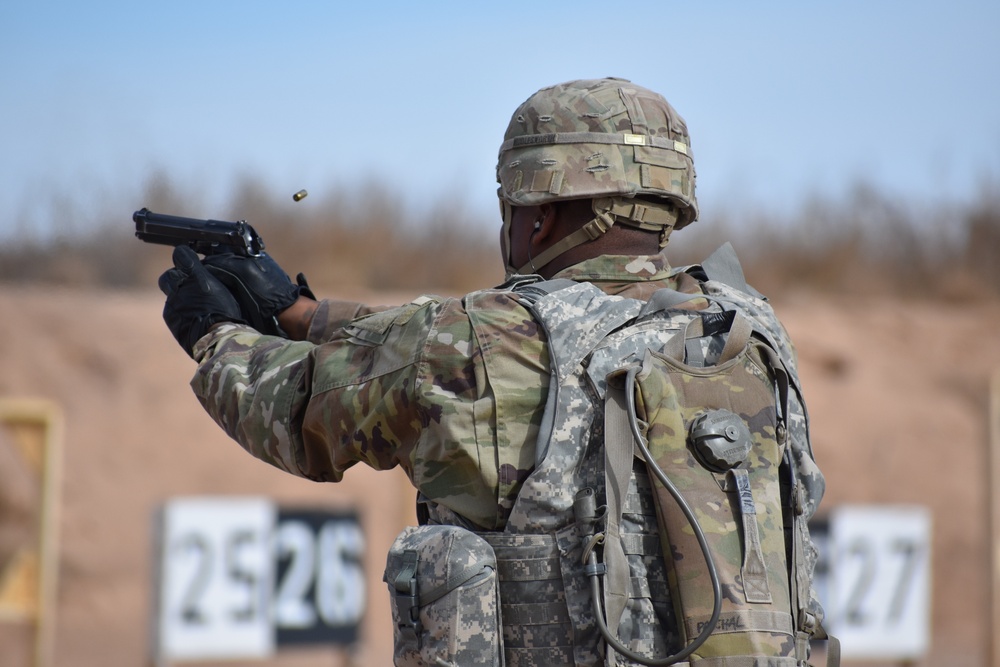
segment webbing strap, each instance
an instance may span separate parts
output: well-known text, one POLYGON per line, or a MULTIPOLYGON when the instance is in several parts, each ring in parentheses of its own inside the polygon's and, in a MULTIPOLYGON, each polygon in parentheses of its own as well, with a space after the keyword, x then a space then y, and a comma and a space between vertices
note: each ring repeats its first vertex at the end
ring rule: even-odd
POLYGON ((644 305, 639 314, 638 320, 650 314, 677 307, 681 304, 700 298, 712 298, 708 296, 700 293, 693 294, 681 292, 668 288, 661 288, 653 293, 648 302, 644 305))
MULTIPOLYGON (((516 288, 520 296, 529 298, 534 295, 542 296, 575 286, 578 282, 569 279, 561 278, 546 280, 540 280, 533 282, 527 282, 522 286, 517 286, 516 288)), ((537 299, 531 301, 532 305, 537 299)))
POLYGON ((756 513, 756 506, 750 481, 748 470, 739 468, 728 471, 735 483, 743 526, 744 550, 744 559, 741 570, 745 596, 748 603, 771 603, 772 599, 767 578, 767 572, 762 551, 756 513))
MULTIPOLYGON (((677 210, 671 202, 656 203, 651 201, 619 198, 610 198, 610 205, 608 212, 614 216, 617 222, 626 224, 647 231, 661 231, 665 240, 676 223, 678 218, 677 210)), ((602 201, 599 205, 602 208, 609 206, 602 201)), ((664 247, 666 243, 662 242, 660 247, 664 247)))
MULTIPOLYGON (((745 349, 753 332, 753 325, 749 318, 736 310, 723 348, 713 365, 721 365, 733 359, 745 349)), ((703 319, 696 317, 688 322, 684 334, 673 336, 664 346, 662 353, 684 364, 686 360, 686 341, 699 338, 705 336, 705 327, 703 319)), ((688 365, 704 365, 691 360, 688 365)))
POLYGON ((664 346, 663 353, 667 356, 679 362, 684 363, 686 358, 686 341, 689 339, 698 338, 703 335, 703 320, 697 317, 688 322, 684 332, 680 333, 671 337, 664 346))
POLYGON ((560 599, 546 603, 502 604, 502 617, 505 625, 519 626, 534 625, 549 625, 570 622, 566 603, 560 599))
POLYGON ((748 343, 753 331, 753 327, 749 318, 737 311, 727 337, 727 339, 719 358, 716 364, 721 365, 734 358, 743 351, 748 343))
POLYGON ((658 203, 650 201, 616 197, 605 197, 592 200, 592 207, 595 217, 576 231, 562 238, 537 256, 530 258, 528 263, 518 269, 517 274, 535 273, 554 259, 574 247, 594 240, 606 233, 618 222, 644 230, 661 232, 661 247, 666 246, 666 240, 677 221, 677 210, 671 202, 658 203))
POLYGON ((620 525, 634 457, 634 442, 627 415, 624 388, 609 385, 605 403, 605 476, 608 513, 604 544, 604 562, 607 568, 605 578, 606 622, 610 631, 616 636, 622 615, 630 595, 630 572, 621 538, 620 525))
POLYGON ((827 640, 826 655, 826 663, 827 667, 840 667, 841 663, 841 647, 840 640, 836 637, 829 634, 823 624, 819 623, 811 639, 823 640, 827 640))
POLYGON ((579 229, 563 238, 548 248, 537 257, 531 258, 527 264, 519 268, 517 273, 522 274, 529 272, 534 273, 560 255, 572 248, 595 239, 607 232, 614 224, 614 218, 606 214, 602 216, 599 215, 579 229))
POLYGON ((515 582, 553 580, 562 578, 559 567, 558 557, 527 558, 519 558, 514 561, 497 558, 497 573, 502 582, 515 582))
POLYGON ((790 600, 792 613, 796 616, 796 629, 799 630, 796 643, 797 657, 803 662, 807 661, 810 635, 802 631, 807 612, 802 597, 809 598, 809 584, 805 569, 804 545, 799 525, 803 518, 797 504, 796 498, 799 491, 796 472, 791 453, 791 448, 787 447, 781 467, 789 477, 789 503, 782 509, 791 532, 792 546, 789 567, 790 600))

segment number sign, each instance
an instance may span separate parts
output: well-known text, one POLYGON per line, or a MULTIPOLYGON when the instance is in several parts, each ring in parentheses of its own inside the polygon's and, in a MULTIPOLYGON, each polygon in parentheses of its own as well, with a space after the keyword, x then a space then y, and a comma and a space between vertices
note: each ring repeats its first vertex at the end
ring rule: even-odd
POLYGON ((891 659, 903 660, 919 658, 927 652, 929 632, 929 609, 931 525, 929 511, 919 507, 862 507, 842 506, 831 512, 831 551, 829 628, 841 640, 844 658, 891 659))
POLYGON ((158 631, 158 656, 166 661, 267 658, 285 644, 348 643, 356 640, 366 598, 362 559, 365 542, 355 514, 279 509, 265 498, 189 498, 170 501, 162 512, 160 535, 161 578, 158 631))
POLYGON ((278 584, 276 590, 274 608, 278 644, 335 643, 351 643, 357 639, 358 622, 363 614, 365 599, 365 582, 361 566, 365 542, 359 526, 355 521, 331 520, 329 513, 308 511, 279 513, 278 527, 276 535, 278 584))
POLYGON ((174 501, 166 508, 163 519, 164 542, 161 553, 163 560, 159 634, 161 652, 174 659, 261 658, 273 653, 273 638, 267 605, 271 578, 271 533, 275 518, 274 506, 262 499, 191 499, 174 501))

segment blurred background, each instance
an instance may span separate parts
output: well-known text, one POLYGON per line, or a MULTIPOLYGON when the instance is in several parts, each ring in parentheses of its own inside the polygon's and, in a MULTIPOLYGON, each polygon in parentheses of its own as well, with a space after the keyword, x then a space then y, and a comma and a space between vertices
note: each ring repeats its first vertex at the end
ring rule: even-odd
MULTIPOLYGON (((0 6, 0 402, 0 470, 0 664, 121 665, 208 662, 240 656, 187 657, 164 649, 166 581, 198 574, 170 549, 172 504, 188 498, 262 500, 278 529, 304 508, 361 531, 365 554, 340 556, 363 564, 364 588, 348 588, 364 600, 350 630, 288 645, 282 639, 253 665, 387 664, 392 660, 383 557, 397 531, 412 520, 412 493, 402 475, 355 470, 341 486, 316 485, 272 470, 248 457, 202 413, 187 385, 193 366, 162 325, 156 278, 169 265, 169 249, 136 242, 131 215, 138 208, 191 217, 250 221, 288 272, 304 271, 318 294, 393 304, 426 292, 456 295, 501 281, 495 172, 497 150, 513 108, 541 86, 578 78, 619 76, 663 94, 688 122, 698 176, 701 221, 673 236, 669 253, 674 264, 696 262, 727 238, 735 243, 751 283, 770 296, 798 347, 817 459, 827 475, 825 587, 831 613, 855 647, 844 646, 848 664, 1000 665, 992 630, 997 627, 996 490, 990 447, 990 381, 1000 370, 1000 48, 1000 5, 986 0, 751 4, 721 1, 709 7, 639 0, 624 7, 583 0, 516 7, 459 3, 178 2, 155 4, 109 1, 11 2, 0 6), (886 508, 916 521, 884 547, 871 540, 886 508)), ((271 575, 284 582, 291 555, 271 575)))

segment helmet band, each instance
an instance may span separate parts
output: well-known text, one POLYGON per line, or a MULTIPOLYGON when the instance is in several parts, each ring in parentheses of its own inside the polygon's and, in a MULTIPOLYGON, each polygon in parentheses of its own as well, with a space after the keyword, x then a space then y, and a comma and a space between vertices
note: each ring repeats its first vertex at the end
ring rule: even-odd
POLYGON ((563 132, 547 134, 520 136, 504 141, 500 148, 500 154, 513 149, 529 146, 567 144, 592 144, 615 145, 650 146, 676 152, 686 156, 690 154, 689 146, 683 142, 667 138, 627 133, 620 134, 589 132, 563 132))

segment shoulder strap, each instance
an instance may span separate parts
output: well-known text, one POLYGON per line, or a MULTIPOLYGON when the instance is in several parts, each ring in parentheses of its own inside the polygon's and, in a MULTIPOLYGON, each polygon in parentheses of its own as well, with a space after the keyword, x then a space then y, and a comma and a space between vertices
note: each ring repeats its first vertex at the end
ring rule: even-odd
MULTIPOLYGON (((579 372, 586 358, 609 334, 636 317, 642 305, 640 301, 606 294, 591 283, 570 281, 545 281, 520 288, 516 291, 542 327, 547 337, 552 378, 536 446, 536 468, 524 483, 510 521, 515 522, 531 513, 536 506, 544 506, 549 513, 565 504, 567 512, 571 507, 577 468, 583 456, 579 443, 588 441, 594 409, 586 387, 586 375, 579 372), (551 488, 565 489, 567 494, 552 494, 551 488)), ((540 513, 534 511, 531 526, 537 526, 540 513)))
POLYGON ((561 290, 570 288, 579 283, 569 279, 554 279, 550 280, 525 281, 512 285, 512 289, 517 293, 526 306, 531 306, 543 297, 561 290))
POLYGON ((606 395, 604 418, 605 440, 605 490, 607 507, 604 545, 604 562, 607 569, 605 577, 605 598, 607 625, 610 631, 616 636, 630 593, 629 567, 621 538, 621 522, 634 458, 636 454, 627 414, 624 384, 611 384, 606 395))

